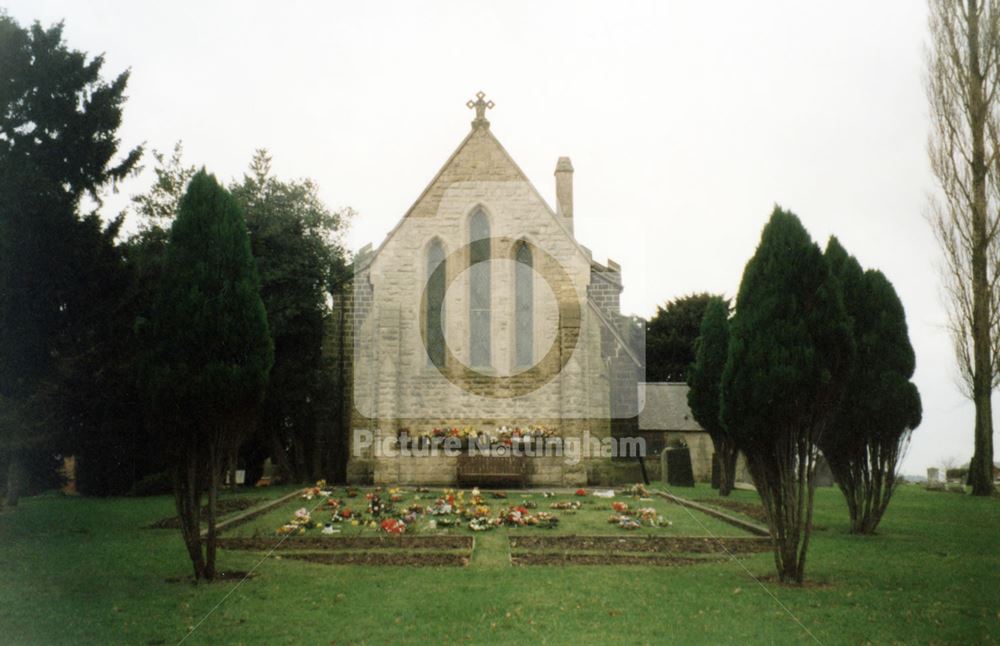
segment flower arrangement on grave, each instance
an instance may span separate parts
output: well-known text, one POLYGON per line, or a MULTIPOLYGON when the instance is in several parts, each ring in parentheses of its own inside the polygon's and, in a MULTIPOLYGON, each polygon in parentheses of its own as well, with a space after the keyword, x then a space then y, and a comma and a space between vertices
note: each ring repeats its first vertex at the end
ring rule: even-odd
POLYGON ((576 510, 580 509, 581 505, 580 501, 561 501, 550 504, 550 509, 561 510, 576 510))
POLYGON ((368 513, 376 517, 381 515, 385 509, 380 497, 377 493, 372 492, 365 495, 368 501, 368 513))
POLYGON ((313 522, 309 510, 303 507, 295 511, 292 519, 280 527, 276 530, 278 535, 296 535, 303 534, 306 529, 320 526, 313 522))
MULTIPOLYGON (((479 432, 472 426, 464 427, 435 427, 429 430, 420 431, 415 434, 411 434, 409 429, 405 429, 407 435, 412 438, 417 440, 418 446, 425 446, 430 443, 439 442, 449 439, 456 440, 463 446, 479 436, 479 432)), ((403 434, 403 430, 401 430, 398 439, 402 442, 403 434)))
POLYGON ((322 496, 327 497, 332 495, 333 491, 327 487, 326 481, 321 479, 316 482, 314 487, 311 487, 304 490, 301 497, 306 500, 311 500, 315 497, 322 496))
POLYGON ((530 516, 529 512, 525 507, 515 506, 510 508, 505 512, 501 512, 501 518, 504 524, 510 526, 522 526, 526 524, 526 518, 530 516))
POLYGON ((390 535, 397 535, 405 533, 407 525, 404 521, 394 518, 387 518, 381 521, 380 526, 381 530, 390 535))
POLYGON ((468 519, 488 517, 491 513, 490 507, 483 505, 472 505, 472 506, 464 508, 459 512, 462 516, 468 519))
POLYGON ((622 513, 627 513, 629 510, 629 506, 626 502, 616 501, 612 503, 612 508, 615 512, 622 513))
POLYGON ((448 515, 453 513, 453 506, 444 499, 439 499, 428 509, 428 513, 435 516, 439 516, 448 515))
POLYGON ((583 497, 587 496, 587 492, 586 489, 580 488, 575 491, 575 495, 578 496, 583 497))
POLYGON ((278 528, 275 532, 279 535, 297 535, 305 533, 305 528, 303 526, 292 523, 287 523, 278 528))
POLYGON ((638 498, 647 498, 651 495, 645 485, 641 483, 637 483, 622 490, 621 494, 638 498))
POLYGON ((637 509, 636 513, 641 522, 650 526, 651 527, 661 527, 670 526, 672 523, 660 517, 656 509, 651 507, 637 509))
POLYGON ((540 511, 525 518, 526 524, 545 529, 553 529, 558 525, 559 519, 553 514, 544 511, 540 511))
POLYGON ((520 425, 510 426, 504 425, 496 428, 491 432, 486 432, 478 434, 492 446, 511 446, 516 443, 521 443, 541 439, 548 439, 560 437, 555 429, 539 425, 520 425))
POLYGON ((499 519, 495 518, 477 518, 469 522, 469 529, 476 532, 492 530, 500 524, 499 519))

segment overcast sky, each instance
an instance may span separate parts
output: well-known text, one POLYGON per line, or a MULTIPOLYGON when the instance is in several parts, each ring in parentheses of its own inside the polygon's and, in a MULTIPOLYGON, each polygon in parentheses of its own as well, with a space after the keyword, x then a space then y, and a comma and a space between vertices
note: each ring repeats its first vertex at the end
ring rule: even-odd
MULTIPOLYGON (((938 251, 925 217, 928 192, 935 190, 926 155, 928 112, 923 85, 927 11, 922 2, 790 2, 472 3, 139 2, 15 0, 7 9, 20 23, 66 21, 65 37, 71 47, 106 56, 105 77, 131 67, 122 143, 167 150, 181 138, 188 162, 202 164, 225 181, 242 173, 257 146, 270 149, 278 176, 312 176, 329 206, 350 205, 359 213, 347 240, 352 251, 383 239, 465 135, 472 116, 464 104, 480 88, 497 104, 490 117, 493 131, 551 204, 554 192, 552 173, 559 155, 571 156, 575 169, 576 236, 601 261, 611 257, 624 267, 623 311, 648 316, 667 299, 702 290, 733 294, 774 203, 796 212, 821 246, 832 233, 866 266, 881 269, 894 284, 907 310, 925 413, 903 468, 916 474, 949 458, 965 462, 972 454, 973 408, 959 393, 940 291, 938 251)), ((149 182, 149 172, 124 185, 124 194, 140 192, 149 182)))

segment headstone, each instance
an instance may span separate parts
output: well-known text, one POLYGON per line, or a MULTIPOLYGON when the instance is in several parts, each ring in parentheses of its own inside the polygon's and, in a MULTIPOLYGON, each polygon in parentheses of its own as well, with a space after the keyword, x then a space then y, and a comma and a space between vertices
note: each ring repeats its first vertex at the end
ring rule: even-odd
POLYGON ((671 486, 694 487, 694 479, 690 451, 686 446, 679 448, 669 448, 664 450, 661 459, 666 472, 665 481, 671 486))
POLYGON ((270 458, 267 458, 264 463, 261 477, 258 481, 255 486, 268 486, 274 483, 275 467, 270 458))
POLYGON ((832 487, 834 484, 834 477, 825 456, 819 455, 817 462, 815 474, 816 487, 832 487))
POLYGON ((931 467, 927 469, 927 490, 945 490, 947 484, 940 478, 940 469, 931 467))

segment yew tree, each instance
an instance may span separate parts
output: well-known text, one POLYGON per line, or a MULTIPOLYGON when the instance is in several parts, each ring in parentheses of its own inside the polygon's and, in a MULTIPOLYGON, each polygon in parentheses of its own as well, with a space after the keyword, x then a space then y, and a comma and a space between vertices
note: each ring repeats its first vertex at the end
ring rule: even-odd
POLYGON ((736 462, 738 452, 732 439, 722 422, 720 415, 720 393, 721 381, 727 358, 729 341, 729 308, 727 302, 720 297, 712 297, 707 303, 695 346, 695 359, 688 371, 688 403, 694 417, 710 436, 713 442, 720 469, 719 494, 728 497, 734 485, 736 462))
POLYGON ((708 303, 713 299, 721 297, 706 292, 689 294, 669 301, 663 306, 658 306, 656 314, 651 318, 646 326, 646 376, 649 381, 664 382, 684 382, 687 377, 687 372, 695 358, 695 341, 699 334, 699 329, 708 303))
POLYGON ((121 124, 128 71, 106 81, 102 76, 104 56, 89 57, 65 44, 62 23, 46 28, 36 23, 26 29, 0 9, 0 405, 6 409, 0 420, 0 463, 7 467, 6 504, 15 505, 27 479, 39 474, 31 467, 40 460, 53 464, 51 454, 65 447, 65 425, 59 417, 60 397, 53 395, 60 359, 66 349, 58 346, 68 329, 86 319, 92 304, 76 296, 93 288, 90 269, 79 262, 87 259, 90 243, 101 236, 102 222, 93 214, 81 215, 81 202, 86 196, 99 203, 101 192, 132 173, 142 153, 141 146, 122 153, 117 133, 121 124))
POLYGON ((852 533, 870 534, 874 533, 889 503, 897 482, 897 469, 904 454, 912 431, 921 421, 921 401, 916 387, 910 380, 915 368, 915 355, 909 339, 903 306, 890 282, 881 272, 873 270, 864 271, 854 257, 849 255, 837 239, 832 237, 828 243, 825 254, 832 272, 840 284, 857 351, 857 359, 847 379, 845 399, 832 426, 820 439, 820 445, 838 485, 845 497, 850 515, 852 533))
POLYGON ((195 578, 215 578, 215 521, 217 493, 226 457, 237 447, 253 423, 268 380, 274 352, 243 212, 233 197, 210 175, 202 169, 192 178, 171 227, 162 276, 152 314, 148 376, 153 414, 170 466, 182 534, 194 568, 195 578), (202 496, 208 494, 206 539, 203 554, 200 527, 202 496))
POLYGON ((843 398, 845 379, 853 364, 854 348, 849 322, 838 286, 823 255, 795 215, 776 207, 762 234, 757 251, 745 267, 730 328, 730 344, 721 387, 721 418, 743 454, 767 515, 778 575, 783 582, 803 583, 811 525, 819 440, 831 426, 843 398))

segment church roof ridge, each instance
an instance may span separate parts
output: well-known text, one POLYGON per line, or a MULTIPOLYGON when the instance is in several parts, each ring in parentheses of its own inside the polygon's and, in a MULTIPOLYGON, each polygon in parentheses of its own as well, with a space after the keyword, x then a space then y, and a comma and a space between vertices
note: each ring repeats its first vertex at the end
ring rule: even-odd
MULTIPOLYGON (((441 177, 462 151, 477 134, 487 135, 504 155, 520 179, 526 183, 553 220, 573 244, 579 253, 590 263, 595 263, 592 255, 588 249, 578 241, 550 204, 542 196, 533 182, 527 176, 513 157, 494 134, 489 126, 489 122, 479 115, 479 107, 485 108, 492 107, 492 101, 477 107, 477 119, 472 122, 472 128, 442 165, 401 218, 386 235, 376 248, 364 257, 358 257, 355 264, 361 263, 355 268, 355 273, 368 266, 379 254, 414 211, 425 199, 441 177)), ((477 96, 479 102, 483 100, 479 92, 477 96)), ((476 105, 470 100, 468 104, 476 105)))

